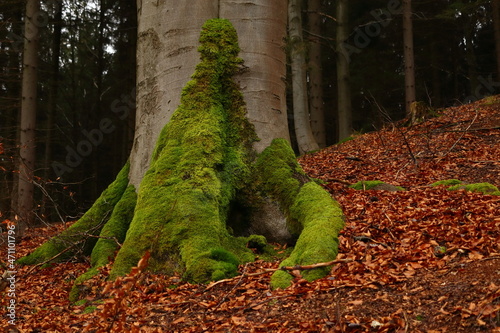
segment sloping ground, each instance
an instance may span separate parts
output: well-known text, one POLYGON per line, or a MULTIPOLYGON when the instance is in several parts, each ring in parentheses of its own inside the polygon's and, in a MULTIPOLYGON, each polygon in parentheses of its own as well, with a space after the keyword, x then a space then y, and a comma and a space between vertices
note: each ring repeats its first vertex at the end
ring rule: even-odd
MULTIPOLYGON (((324 185, 342 205, 347 218, 346 226, 342 233, 338 263, 327 278, 309 283, 297 277, 293 286, 285 290, 270 291, 267 269, 276 268, 278 263, 255 262, 240 268, 243 276, 212 286, 186 284, 175 277, 169 279, 139 272, 101 291, 107 271, 88 286, 86 305, 70 305, 67 300, 72 280, 87 269, 88 265, 80 263, 65 263, 38 270, 23 266, 18 272, 16 286, 16 323, 20 332, 314 332, 500 332, 500 196, 428 186, 435 181, 456 178, 468 183, 488 182, 500 186, 500 98, 492 97, 472 104, 448 109, 442 115, 410 128, 397 128, 390 126, 379 132, 362 135, 350 141, 301 158, 300 163, 309 174, 324 181, 324 185), (363 180, 378 180, 405 187, 408 191, 357 191, 345 185, 363 180)), ((32 250, 55 231, 54 227, 35 230, 15 248, 20 257, 32 250)), ((5 293, 1 302, 3 312, 10 299, 5 293)))

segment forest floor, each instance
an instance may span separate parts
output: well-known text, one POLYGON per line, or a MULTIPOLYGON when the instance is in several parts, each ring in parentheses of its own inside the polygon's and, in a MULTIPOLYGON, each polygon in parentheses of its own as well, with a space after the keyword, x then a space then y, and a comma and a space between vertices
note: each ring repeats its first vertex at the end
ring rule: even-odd
MULTIPOLYGON (((301 157, 299 161, 308 174, 325 182, 324 186, 343 207, 347 223, 340 236, 339 261, 326 278, 311 283, 297 277, 292 286, 284 290, 270 290, 268 273, 249 275, 277 267, 278 262, 257 261, 241 267, 241 276, 215 285, 194 285, 182 282, 176 277, 167 278, 139 271, 113 284, 104 281, 108 268, 89 286, 85 304, 69 304, 68 294, 74 280, 88 268, 88 263, 59 263, 47 268, 18 267, 16 286, 16 330, 7 328, 6 316, 2 313, 2 332, 448 332, 500 332, 500 196, 428 186, 438 180, 459 179, 468 183, 488 182, 500 186, 500 95, 470 104, 443 110, 440 116, 408 128, 389 124, 379 131, 358 136, 353 140, 301 157), (404 187, 407 191, 355 190, 346 186, 363 180, 378 180, 404 187)), ((58 225, 31 230, 16 248, 16 256, 25 255, 65 226, 58 225)), ((1 313, 5 311, 8 300, 6 288, 1 301, 1 313)))

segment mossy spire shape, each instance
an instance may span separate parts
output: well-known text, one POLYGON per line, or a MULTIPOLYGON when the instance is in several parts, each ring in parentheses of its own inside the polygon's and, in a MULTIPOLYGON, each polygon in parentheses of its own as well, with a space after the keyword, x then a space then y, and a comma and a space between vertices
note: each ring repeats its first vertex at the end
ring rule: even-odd
POLYGON ((164 272, 181 271, 186 279, 198 282, 220 279, 235 274, 240 260, 232 253, 246 252, 246 259, 251 259, 250 253, 241 245, 239 251, 231 246, 231 238, 226 229, 226 219, 230 203, 234 199, 236 191, 249 176, 248 161, 248 149, 255 136, 251 125, 247 120, 242 96, 231 77, 243 61, 237 57, 239 50, 236 31, 228 20, 214 19, 206 22, 202 29, 199 48, 201 61, 183 91, 180 105, 160 135, 153 155, 152 162, 140 185, 135 213, 122 248, 118 254, 111 273, 112 277, 125 274, 135 265, 146 250, 151 250, 150 266, 154 270, 164 272))

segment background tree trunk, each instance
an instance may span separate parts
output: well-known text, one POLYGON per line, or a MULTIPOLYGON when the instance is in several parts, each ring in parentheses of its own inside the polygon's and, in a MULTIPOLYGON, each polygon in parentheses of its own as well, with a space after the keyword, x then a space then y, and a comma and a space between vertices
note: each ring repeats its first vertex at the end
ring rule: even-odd
POLYGON ((302 0, 289 0, 289 26, 290 50, 291 72, 292 85, 293 105, 293 110, 295 130, 299 152, 302 154, 319 149, 311 129, 307 90, 307 77, 305 56, 306 50, 302 32, 302 8, 301 4, 302 0))
POLYGON ((310 116, 312 132, 319 147, 324 148, 326 144, 325 114, 323 96, 323 87, 322 48, 320 37, 322 33, 321 0, 310 0, 308 3, 308 21, 311 34, 309 46, 309 86, 310 116))
POLYGON ((413 39, 412 9, 412 5, 411 0, 403 0, 403 29, 404 51, 405 75, 405 104, 406 114, 409 115, 411 114, 411 104, 416 100, 415 79, 414 54, 413 39))
MULTIPOLYGON (((54 144, 53 140, 54 136, 54 118, 57 112, 57 99, 59 88, 59 73, 60 63, 61 41, 61 35, 63 23, 62 21, 63 5, 62 1, 55 4, 55 15, 53 21, 52 54, 50 66, 51 65, 47 106, 47 119, 45 125, 45 148, 43 160, 43 178, 46 182, 50 177, 52 170, 51 166, 52 162, 52 148, 54 144)), ((49 203, 49 198, 44 195, 42 202, 41 213, 45 216, 50 216, 47 207, 49 203)))
POLYGON ((347 53, 343 49, 343 45, 348 38, 350 33, 348 24, 349 20, 348 0, 337 0, 337 31, 336 33, 337 65, 338 119, 338 139, 341 140, 350 136, 352 132, 352 109, 351 100, 349 59, 347 53))
POLYGON ((33 176, 35 165, 35 132, 37 92, 38 41, 39 35, 37 23, 37 19, 40 14, 40 5, 38 0, 28 0, 26 4, 25 27, 25 43, 23 57, 22 91, 21 108, 20 143, 19 177, 18 194, 18 213, 21 219, 18 231, 18 235, 22 235, 26 227, 34 222, 34 214, 33 210, 34 206, 34 193, 33 176))
POLYGON ((494 35, 496 52, 497 74, 497 81, 500 81, 500 0, 492 0, 493 19, 494 29, 494 35))

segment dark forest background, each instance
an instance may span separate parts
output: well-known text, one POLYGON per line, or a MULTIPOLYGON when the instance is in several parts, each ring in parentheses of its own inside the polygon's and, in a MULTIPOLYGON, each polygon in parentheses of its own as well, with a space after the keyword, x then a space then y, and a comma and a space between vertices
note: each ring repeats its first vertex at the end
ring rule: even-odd
MULTIPOLYGON (((67 0, 41 2, 42 10, 38 18, 40 33, 36 138, 35 198, 38 223, 76 218, 89 207, 113 179, 128 158, 134 135, 135 58, 137 15, 135 1, 96 0, 84 2, 67 0)), ((480 1, 413 0, 413 24, 416 88, 416 99, 436 108, 462 104, 500 92, 500 80, 495 40, 493 1, 480 1)), ((349 25, 351 33, 346 43, 349 59, 353 130, 357 132, 371 131, 405 117, 405 99, 402 14, 390 11, 396 0, 350 0, 349 25)), ((14 215, 18 151, 24 14, 25 2, 13 0, 0 3, 0 141, 3 151, 0 155, 0 211, 5 215, 14 215)), ((328 146, 338 141, 336 110, 337 106, 336 29, 336 1, 321 1, 316 14, 321 16, 321 33, 312 32, 308 25, 310 14, 306 1, 303 9, 305 49, 321 44, 321 88, 328 146)))

